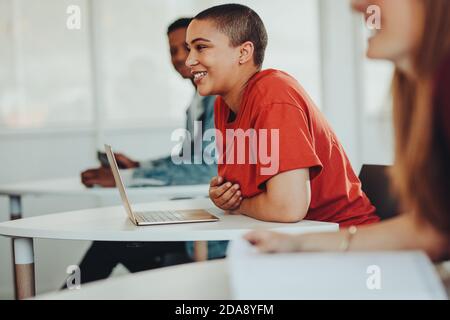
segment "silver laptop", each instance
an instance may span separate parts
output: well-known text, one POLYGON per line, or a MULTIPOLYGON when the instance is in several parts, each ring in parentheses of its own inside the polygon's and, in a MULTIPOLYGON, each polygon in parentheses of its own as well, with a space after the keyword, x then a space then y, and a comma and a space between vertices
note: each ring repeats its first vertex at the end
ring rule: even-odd
POLYGON ((130 220, 137 226, 152 225, 171 224, 218 221, 220 219, 205 210, 200 209, 194 210, 177 210, 171 211, 167 210, 143 212, 133 212, 126 193, 125 187, 122 181, 117 163, 113 152, 111 146, 105 144, 105 148, 109 163, 118 189, 124 206, 130 220))

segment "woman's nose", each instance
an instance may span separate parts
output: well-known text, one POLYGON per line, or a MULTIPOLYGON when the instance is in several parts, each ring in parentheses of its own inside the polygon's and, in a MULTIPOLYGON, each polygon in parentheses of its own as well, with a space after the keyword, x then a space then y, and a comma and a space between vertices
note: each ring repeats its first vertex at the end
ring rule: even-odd
POLYGON ((195 56, 192 52, 191 50, 187 58, 185 63, 187 67, 191 67, 196 65, 198 62, 195 57, 195 56))

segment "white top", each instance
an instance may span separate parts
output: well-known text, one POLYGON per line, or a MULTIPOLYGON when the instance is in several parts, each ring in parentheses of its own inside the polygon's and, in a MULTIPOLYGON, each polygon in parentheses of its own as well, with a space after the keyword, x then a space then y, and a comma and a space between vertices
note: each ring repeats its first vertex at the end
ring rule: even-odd
POLYGON ((133 209, 141 211, 146 210, 173 210, 196 209, 206 209, 220 218, 220 221, 212 222, 154 226, 136 226, 129 220, 125 211, 122 206, 84 210, 47 215, 0 223, 0 235, 15 237, 56 239, 79 240, 119 241, 197 241, 220 240, 230 240, 241 236, 248 231, 254 229, 270 229, 287 232, 303 233, 308 232, 333 232, 338 230, 338 224, 321 222, 303 221, 296 223, 270 223, 257 220, 242 215, 225 215, 223 211, 214 207, 213 203, 208 199, 199 199, 155 202, 133 206, 133 209))
MULTIPOLYGON (((66 178, 47 180, 33 181, 16 183, 12 184, 0 185, 0 195, 15 195, 19 196, 28 195, 47 195, 70 196, 84 196, 88 195, 101 196, 109 196, 113 195, 119 197, 118 189, 114 188, 86 188, 81 182, 78 176, 73 178, 66 178)), ((156 187, 134 188, 127 188, 127 193, 134 195, 150 195, 155 198, 162 197, 170 198, 181 197, 195 197, 208 195, 209 185, 193 185, 191 186, 172 186, 156 187)))
POLYGON ((34 298, 43 300, 54 299, 62 300, 67 299, 73 300, 80 299, 132 299, 169 300, 173 299, 180 300, 223 300, 230 299, 230 292, 229 288, 226 262, 221 260, 187 264, 132 274, 82 285, 80 290, 68 290, 42 295, 34 298))

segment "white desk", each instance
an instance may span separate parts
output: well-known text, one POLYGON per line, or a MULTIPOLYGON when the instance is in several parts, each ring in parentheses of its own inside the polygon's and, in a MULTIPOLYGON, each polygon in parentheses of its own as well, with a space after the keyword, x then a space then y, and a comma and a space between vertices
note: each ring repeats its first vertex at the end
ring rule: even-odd
MULTIPOLYGON (((97 300, 101 299, 110 300, 125 300, 129 299, 138 300, 227 300, 233 298, 231 291, 228 261, 223 259, 213 261, 193 263, 160 269, 131 274, 120 277, 82 285, 79 290, 67 290, 49 293, 38 296, 34 299, 43 300, 97 300)), ((450 283, 445 283, 444 277, 443 280, 446 287, 449 298, 450 296, 450 283)))
POLYGON ((253 229, 268 229, 296 233, 338 231, 338 224, 308 221, 302 221, 298 223, 288 224, 263 222, 244 216, 225 215, 221 210, 217 209, 209 199, 186 200, 157 202, 134 206, 138 210, 152 210, 205 209, 220 217, 220 221, 216 222, 173 225, 158 226, 136 227, 128 220, 122 207, 99 208, 47 215, 0 223, 0 234, 13 238, 15 254, 15 278, 18 291, 18 298, 25 298, 34 295, 34 263, 33 238, 102 241, 193 241, 232 240, 253 229))
MULTIPOLYGON (((87 188, 81 182, 78 176, 73 178, 67 178, 47 180, 33 181, 10 184, 0 185, 0 195, 8 196, 10 204, 10 220, 13 220, 22 218, 22 209, 21 200, 22 196, 77 196, 95 196, 102 197, 119 195, 117 189, 113 188, 87 188)), ((131 195, 136 195, 151 196, 151 198, 163 200, 176 198, 199 197, 208 196, 209 185, 194 185, 192 186, 176 186, 156 187, 134 188, 127 188, 127 192, 131 195)))
MULTIPOLYGON (((0 185, 0 196, 3 195, 9 197, 9 219, 14 220, 21 219, 23 215, 22 198, 24 196, 93 196, 99 199, 115 196, 119 200, 119 195, 116 188, 87 188, 81 182, 80 177, 74 177, 70 178, 65 178, 46 180, 30 181, 10 184, 0 185)), ((179 198, 188 198, 205 197, 208 195, 209 185, 194 185, 190 186, 174 186, 135 188, 127 188, 127 193, 132 197, 138 196, 146 199, 146 202, 161 200, 167 200, 179 198)), ((12 254, 14 261, 14 247, 13 245, 12 254)))
POLYGON ((116 278, 104 280, 84 285, 78 290, 65 290, 58 292, 50 293, 38 296, 34 299, 43 300, 100 300, 98 299, 125 300, 129 299, 136 300, 225 300, 231 299, 231 294, 227 267, 227 263, 224 259, 212 261, 192 263, 154 270, 131 274, 116 278))

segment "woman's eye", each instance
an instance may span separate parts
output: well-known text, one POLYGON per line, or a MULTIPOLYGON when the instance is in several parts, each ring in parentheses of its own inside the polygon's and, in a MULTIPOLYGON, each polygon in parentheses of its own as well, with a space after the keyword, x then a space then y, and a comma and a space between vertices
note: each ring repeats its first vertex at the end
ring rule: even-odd
POLYGON ((204 49, 208 47, 202 45, 198 45, 196 49, 199 51, 202 51, 200 50, 204 49))

